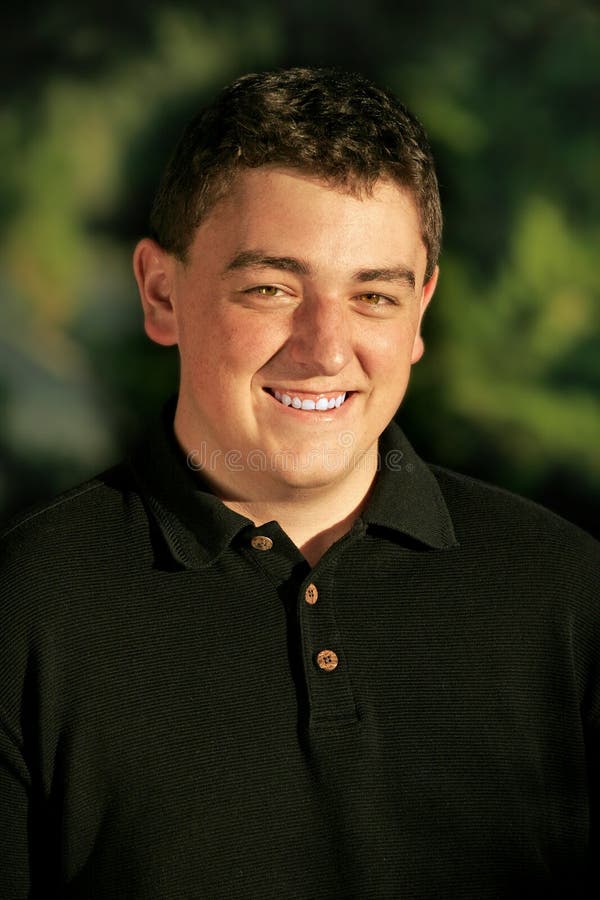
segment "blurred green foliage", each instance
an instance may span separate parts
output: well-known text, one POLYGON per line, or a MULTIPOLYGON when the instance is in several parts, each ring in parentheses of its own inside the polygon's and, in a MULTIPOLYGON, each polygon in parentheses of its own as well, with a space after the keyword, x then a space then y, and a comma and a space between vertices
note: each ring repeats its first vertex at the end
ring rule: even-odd
POLYGON ((426 324, 427 354, 418 368, 399 418, 424 457, 485 478, 538 499, 592 531, 598 531, 595 510, 600 492, 600 337, 598 257, 599 132, 596 119, 600 50, 600 12, 592 0, 466 3, 461 8, 436 0, 399 4, 377 0, 366 5, 308 0, 276 3, 155 1, 142 6, 123 0, 118 11, 94 1, 81 8, 71 1, 33 9, 24 4, 2 14, 6 48, 0 66, 7 99, 0 111, 0 237, 0 503, 7 513, 67 486, 118 459, 145 418, 176 385, 177 357, 145 340, 129 259, 136 238, 143 234, 151 196, 164 161, 186 120, 222 85, 242 72, 293 64, 331 64, 359 70, 392 88, 425 123, 436 154, 446 218, 441 283, 426 324))

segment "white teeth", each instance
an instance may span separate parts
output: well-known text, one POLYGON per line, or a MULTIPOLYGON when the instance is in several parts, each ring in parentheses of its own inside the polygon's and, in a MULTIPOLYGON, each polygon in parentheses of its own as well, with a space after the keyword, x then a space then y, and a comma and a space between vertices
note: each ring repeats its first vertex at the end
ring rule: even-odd
POLYGON ((276 390, 273 393, 274 397, 285 406, 291 406, 296 409, 311 411, 315 410, 320 411, 330 410, 341 407, 346 398, 346 391, 334 398, 328 399, 322 396, 316 401, 309 399, 302 399, 298 397, 293 397, 286 393, 283 394, 276 390))

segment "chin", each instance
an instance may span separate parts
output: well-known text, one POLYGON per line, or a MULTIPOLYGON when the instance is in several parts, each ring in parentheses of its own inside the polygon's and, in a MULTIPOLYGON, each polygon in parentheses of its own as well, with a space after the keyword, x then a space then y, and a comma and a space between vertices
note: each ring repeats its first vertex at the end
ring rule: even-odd
POLYGON ((287 472, 280 475, 276 472, 273 480, 277 482, 279 488, 285 491, 291 490, 301 492, 308 492, 323 489, 336 483, 338 478, 330 472, 319 472, 315 473, 303 472, 291 473, 287 472))
POLYGON ((348 475, 352 467, 352 462, 341 456, 334 459, 330 458, 326 463, 322 460, 317 464, 307 461, 303 465, 300 461, 293 466, 282 466, 275 469, 272 474, 273 479, 280 485, 285 485, 290 488, 305 489, 316 489, 326 487, 342 480, 348 475))

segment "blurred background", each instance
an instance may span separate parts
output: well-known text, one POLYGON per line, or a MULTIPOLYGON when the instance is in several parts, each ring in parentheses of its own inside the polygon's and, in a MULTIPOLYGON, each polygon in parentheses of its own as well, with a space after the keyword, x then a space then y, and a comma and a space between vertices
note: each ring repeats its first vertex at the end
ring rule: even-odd
POLYGON ((154 346, 145 338, 130 263, 131 249, 143 233, 158 173, 187 119, 224 84, 243 72, 297 64, 331 64, 359 70, 391 89, 425 122, 437 161, 446 221, 441 282, 425 328, 427 349, 398 418, 424 458, 475 475, 537 500, 598 535, 600 472, 599 160, 600 12, 593 0, 467 0, 459 7, 444 0, 350 2, 346 0, 268 2, 159 0, 107 4, 105 0, 4 5, 1 68, 4 100, 0 114, 0 517, 50 496, 118 460, 144 422, 173 390, 177 379, 176 352, 154 346))

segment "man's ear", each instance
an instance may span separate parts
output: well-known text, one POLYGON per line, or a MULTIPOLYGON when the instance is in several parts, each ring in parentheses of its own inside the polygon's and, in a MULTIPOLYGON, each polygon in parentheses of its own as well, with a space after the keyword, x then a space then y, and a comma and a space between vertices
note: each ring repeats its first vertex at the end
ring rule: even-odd
POLYGON ((415 337, 411 359, 411 363, 415 363, 419 361, 423 355, 424 351, 424 344, 421 332, 421 328, 423 317, 436 289, 439 273, 439 267, 436 267, 429 280, 423 285, 420 304, 418 327, 415 337))
POLYGON ((152 341, 165 346, 170 346, 178 343, 177 319, 173 302, 173 290, 175 259, 150 238, 144 238, 136 246, 133 257, 133 267, 140 294, 144 315, 145 332, 152 341))

